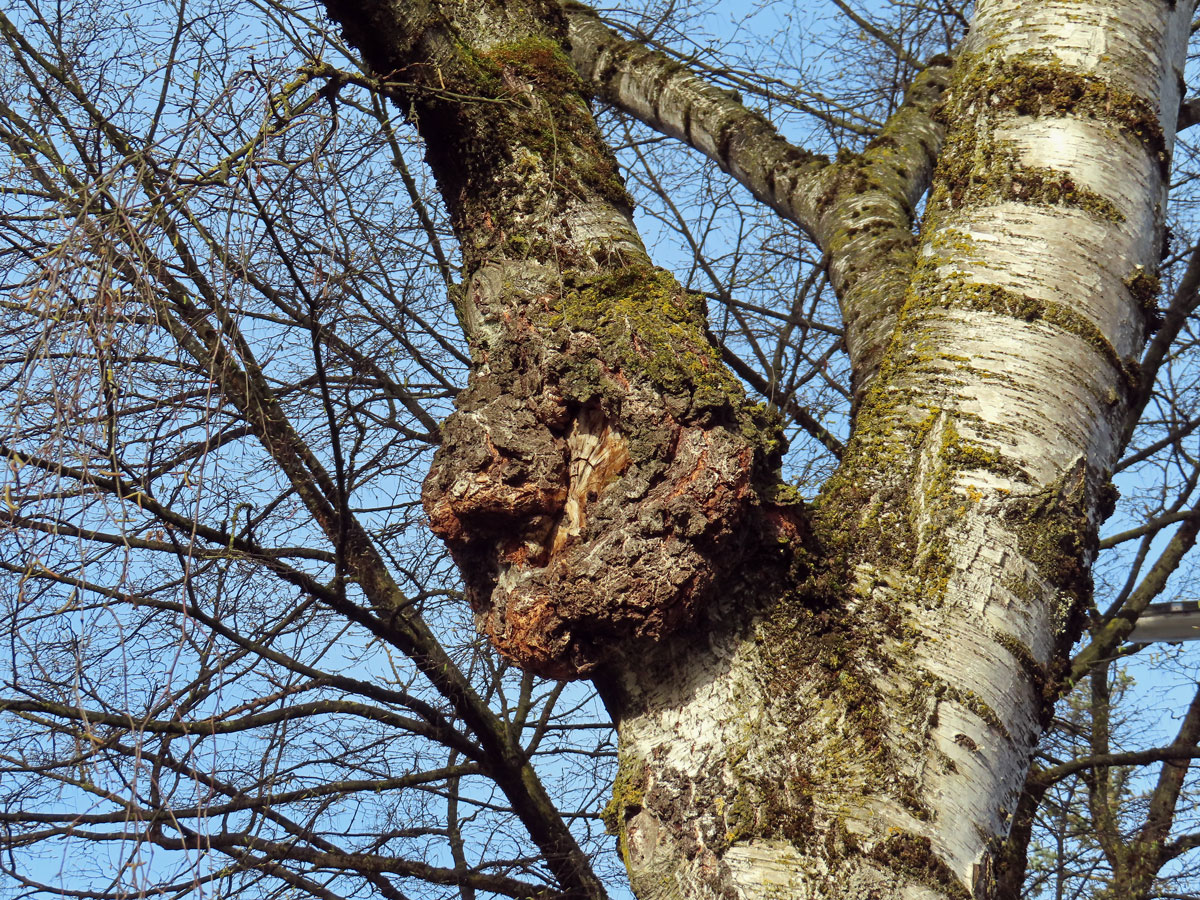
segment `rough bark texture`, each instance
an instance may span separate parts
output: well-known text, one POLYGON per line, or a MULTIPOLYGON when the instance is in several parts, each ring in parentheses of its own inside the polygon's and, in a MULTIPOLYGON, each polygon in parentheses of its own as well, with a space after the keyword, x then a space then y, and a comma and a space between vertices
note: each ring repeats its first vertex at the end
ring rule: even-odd
POLYGON ((585 10, 569 12, 574 64, 565 56, 568 21, 550 2, 328 5, 376 69, 399 72, 463 246, 464 282, 456 300, 476 364, 425 486, 426 511, 460 564, 482 627, 499 649, 528 669, 560 677, 594 675, 619 726, 621 763, 608 817, 639 898, 992 898, 995 863, 1089 586, 1095 530, 1111 501, 1108 476, 1139 384, 1136 364, 1156 283, 1163 196, 1191 4, 1148 0, 981 0, 945 97, 946 60, 930 68, 882 136, 862 156, 828 165, 788 148, 729 97, 700 89, 683 69, 619 46, 585 10), (649 260, 632 226, 628 199, 586 107, 579 71, 607 98, 707 152, 779 211, 803 223, 824 245, 843 307, 859 405, 843 464, 809 511, 775 483, 779 433, 766 414, 750 405, 705 338, 703 309, 649 260), (940 151, 918 247, 911 235, 912 208, 940 151))
POLYGON ((406 96, 463 246, 464 279, 456 300, 476 366, 443 432, 443 442, 425 486, 424 502, 434 531, 447 542, 464 574, 481 627, 503 653, 530 670, 559 678, 585 675, 625 641, 658 638, 687 623, 721 587, 721 573, 738 562, 751 510, 759 505, 757 485, 770 483, 780 450, 777 422, 750 403, 705 336, 703 305, 650 262, 630 220, 631 204, 562 46, 566 25, 555 4, 476 2, 443 7, 382 3, 371 17, 347 9, 339 18, 374 67, 414 84, 406 96))

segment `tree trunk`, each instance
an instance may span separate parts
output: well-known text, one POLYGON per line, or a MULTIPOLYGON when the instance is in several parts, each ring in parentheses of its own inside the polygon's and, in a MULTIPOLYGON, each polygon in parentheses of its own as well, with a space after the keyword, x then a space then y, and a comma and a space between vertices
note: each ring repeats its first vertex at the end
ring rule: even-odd
MULTIPOLYGON (((633 227, 627 198, 565 52, 566 18, 553 2, 328 3, 373 67, 408 85, 401 98, 423 136, 463 248, 464 282, 456 302, 476 364, 425 486, 426 511, 459 562, 482 627, 503 654, 544 675, 595 678, 619 726, 621 767, 607 815, 639 897, 980 898, 992 895, 992 868, 1089 589, 1095 530, 1112 500, 1109 482, 1157 282, 1166 175, 1192 3, 1160 0, 980 0, 943 105, 946 134, 906 292, 875 295, 855 382, 863 388, 847 454, 811 509, 778 482, 779 429, 769 413, 750 404, 705 337, 702 308, 649 259, 633 227), (880 353, 880 322, 893 330, 880 353)), ((870 235, 868 214, 861 228, 815 228, 828 242, 870 235)), ((855 280, 841 272, 844 309, 855 280)))

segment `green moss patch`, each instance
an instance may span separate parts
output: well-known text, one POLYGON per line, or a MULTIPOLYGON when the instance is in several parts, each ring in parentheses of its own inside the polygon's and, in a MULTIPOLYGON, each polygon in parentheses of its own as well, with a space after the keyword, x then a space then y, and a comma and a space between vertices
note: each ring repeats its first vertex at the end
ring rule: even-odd
POLYGON ((976 145, 980 143, 978 133, 971 131, 960 136, 943 156, 939 165, 939 179, 943 186, 941 194, 951 209, 1010 201, 1049 207, 1058 206, 1082 210, 1098 219, 1115 223, 1123 222, 1124 217, 1114 203, 1097 192, 1080 185, 1066 172, 1020 163, 1016 147, 1009 142, 996 141, 983 152, 976 145))
MULTIPOLYGON (((512 143, 538 155, 560 185, 571 193, 584 197, 593 191, 620 208, 633 209, 633 202, 626 190, 611 152, 600 138, 585 100, 585 86, 559 43, 549 37, 533 36, 521 41, 497 45, 475 56, 484 76, 480 85, 495 98, 520 104, 523 98, 513 87, 513 81, 529 85, 544 106, 539 109, 535 103, 527 114, 513 118, 512 143)), ((491 135, 491 141, 505 135, 491 135)))
MULTIPOLYGON (((704 313, 701 299, 684 291, 669 272, 649 266, 633 266, 619 271, 579 282, 559 299, 550 324, 563 323, 573 330, 586 331, 599 340, 604 358, 628 375, 636 373, 646 376, 662 394, 689 398, 692 411, 737 409, 746 404, 741 386, 724 365, 716 348, 708 341, 704 331, 704 313)), ((606 384, 584 384, 573 388, 579 394, 607 394, 606 384)), ((574 396, 575 400, 586 402, 591 396, 574 396)), ((595 371, 598 381, 604 378, 598 366, 595 371)))
POLYGON ((643 807, 647 777, 645 763, 640 760, 626 759, 620 761, 614 783, 612 796, 601 815, 607 834, 615 836, 621 834, 621 825, 626 817, 640 811, 643 807))
POLYGON ((953 122, 964 116, 976 116, 980 110, 1003 111, 1026 116, 1083 116, 1105 121, 1141 142, 1159 165, 1165 178, 1168 163, 1165 139, 1156 111, 1150 103, 1116 84, 1098 76, 1070 69, 1054 58, 1040 54, 1026 54, 1006 59, 992 58, 963 68, 967 74, 952 90, 951 96, 941 114, 945 121, 953 122))
POLYGON ((530 83, 561 94, 583 92, 584 85, 561 46, 558 42, 548 37, 534 36, 521 41, 494 46, 481 56, 498 69, 508 69, 530 83))
POLYGON ((991 313, 1032 323, 1040 322, 1073 334, 1106 359, 1115 372, 1125 381, 1127 389, 1135 389, 1138 383, 1138 372, 1120 358, 1112 344, 1092 321, 1064 304, 1019 293, 996 285, 971 282, 959 276, 938 276, 930 271, 934 262, 924 261, 925 274, 919 274, 904 310, 909 314, 926 310, 955 308, 991 313))

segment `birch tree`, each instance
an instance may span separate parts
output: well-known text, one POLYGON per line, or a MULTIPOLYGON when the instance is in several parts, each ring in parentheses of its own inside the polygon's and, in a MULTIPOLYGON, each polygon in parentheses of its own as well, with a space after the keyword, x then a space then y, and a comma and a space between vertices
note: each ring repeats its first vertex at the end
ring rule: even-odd
MULTIPOLYGON (((844 2, 833 4, 890 66, 900 91, 877 121, 823 97, 791 98, 793 108, 839 135, 832 149, 788 140, 753 103, 785 88, 675 51, 656 37, 654 17, 620 28, 574 0, 324 0, 319 11, 263 5, 270 37, 305 49, 301 66, 245 50, 238 68, 210 48, 238 44, 231 7, 177 5, 142 77, 150 110, 105 92, 130 59, 88 55, 99 35, 152 35, 157 20, 17 3, 0 17, 7 71, 0 130, 10 156, 6 389, 14 419, 5 439, 11 669, 0 708, 20 726, 5 732, 9 847, 72 837, 136 847, 121 868, 136 872, 148 847, 186 860, 161 893, 188 889, 192 859, 222 857, 202 878, 226 889, 401 897, 406 879, 461 895, 605 897, 597 820, 611 833, 637 898, 1003 898, 1020 896, 1034 817, 1049 788, 1077 769, 1030 764, 1058 699, 1087 677, 1099 688, 1141 610, 1161 594, 1196 540, 1195 466, 1180 445, 1198 422, 1180 391, 1200 257, 1170 252, 1167 205, 1178 124, 1190 124, 1183 73, 1195 4, 1187 0, 978 0, 973 9, 912 3, 912 30, 888 30, 844 2), (768 314, 736 297, 693 241, 710 297, 681 282, 646 245, 616 149, 629 166, 645 156, 644 128, 703 156, 816 254, 792 285, 797 305, 828 290, 838 309, 820 360, 792 351, 817 322, 778 297, 779 351, 768 361, 750 325, 731 338, 708 312, 768 314), (1113 473, 1163 451, 1192 466, 1134 533, 1105 540, 1144 548, 1105 611, 1093 602, 1100 527, 1117 503, 1113 473), (548 748, 602 765, 608 754, 569 681, 593 685, 617 731, 617 761, 604 811, 585 787, 575 814, 561 812, 534 757, 548 748), (809 494, 787 477, 790 437, 827 453, 820 487, 809 494), (811 377, 846 399, 840 419, 805 406, 796 391, 811 377), (430 205, 402 144, 416 134, 440 201, 430 205), (467 609, 497 657, 451 638, 467 609), (463 588, 451 589, 419 527, 448 548, 463 588), (156 675, 130 670, 128 649, 181 660, 156 675), (436 445, 417 503, 415 461, 436 445), (244 763, 258 739, 271 748, 253 774, 244 763), (1148 567, 1153 538, 1174 531, 1148 567), (845 380, 828 361, 844 351, 845 380)), ((1090 748, 1095 820, 1112 766, 1162 763, 1161 789, 1136 839, 1105 831, 1114 897, 1150 897, 1161 867, 1192 847, 1170 835, 1200 716, 1189 710, 1175 742, 1136 759, 1114 756, 1101 727, 1090 748)), ((43 894, 55 888, 13 865, 9 876, 43 894)))

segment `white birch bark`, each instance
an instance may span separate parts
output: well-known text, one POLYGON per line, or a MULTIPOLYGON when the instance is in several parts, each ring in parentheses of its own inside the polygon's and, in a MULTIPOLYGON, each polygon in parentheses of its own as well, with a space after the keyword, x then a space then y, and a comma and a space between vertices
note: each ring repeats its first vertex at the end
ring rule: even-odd
POLYGON ((850 582, 826 609, 812 598, 788 598, 698 657, 677 644, 650 665, 629 668, 608 688, 621 717, 622 771, 611 810, 639 897, 988 897, 994 842, 1003 838, 1045 710, 1042 690, 1070 639, 1073 612, 1088 589, 1089 533, 1098 522, 1144 335, 1140 297, 1158 261, 1165 183, 1192 4, 1149 0, 981 0, 951 91, 948 136, 909 293, 887 359, 863 405, 845 465, 828 487, 817 520, 820 539, 847 549, 850 582))

